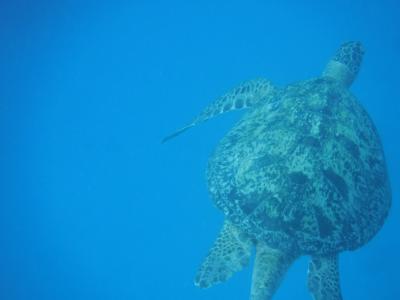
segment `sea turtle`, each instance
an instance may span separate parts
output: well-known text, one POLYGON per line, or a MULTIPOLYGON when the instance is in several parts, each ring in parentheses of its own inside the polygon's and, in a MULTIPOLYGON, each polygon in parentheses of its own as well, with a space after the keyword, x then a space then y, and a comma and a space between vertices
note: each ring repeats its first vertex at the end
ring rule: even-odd
POLYGON ((260 79, 245 82, 211 104, 191 123, 164 139, 165 141, 210 118, 231 110, 248 107, 248 111, 220 142, 209 161, 207 173, 209 191, 215 204, 226 215, 223 227, 215 243, 199 270, 194 283, 200 287, 207 287, 226 280, 234 273, 242 269, 249 261, 253 246, 256 250, 251 290, 251 300, 266 300, 272 298, 285 273, 295 259, 303 255, 311 256, 308 273, 308 287, 315 300, 335 300, 342 299, 339 281, 338 254, 343 251, 357 249, 372 239, 382 226, 387 216, 391 203, 391 193, 384 155, 378 134, 368 114, 348 89, 358 73, 364 52, 360 42, 347 42, 340 47, 328 64, 320 77, 295 83, 282 88, 274 87, 270 80, 260 79))

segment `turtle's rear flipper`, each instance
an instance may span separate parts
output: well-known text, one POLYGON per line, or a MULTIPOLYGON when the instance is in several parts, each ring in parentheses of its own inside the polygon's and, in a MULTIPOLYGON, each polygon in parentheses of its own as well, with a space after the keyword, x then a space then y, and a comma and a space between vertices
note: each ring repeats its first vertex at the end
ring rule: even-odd
POLYGON ((321 256, 313 256, 311 261, 309 265, 308 276, 308 287, 311 293, 313 294, 314 300, 342 300, 340 285, 339 273, 338 266, 338 258, 336 253, 331 255, 321 256))
POLYGON ((199 269, 195 279, 195 285, 202 288, 206 288, 218 283, 225 281, 235 273, 239 271, 248 264, 251 254, 252 244, 250 240, 228 221, 226 220, 218 237, 206 258, 199 269))
POLYGON ((234 110, 250 107, 252 106, 272 93, 275 89, 271 82, 265 79, 256 79, 244 82, 231 90, 224 95, 218 98, 204 109, 192 122, 187 125, 164 138, 161 143, 163 143, 179 135, 188 129, 208 120, 218 115, 234 110))
POLYGON ((251 294, 250 300, 270 300, 279 286, 282 280, 284 275, 296 257, 295 255, 271 248, 260 242, 256 247, 256 255, 252 279, 251 294))

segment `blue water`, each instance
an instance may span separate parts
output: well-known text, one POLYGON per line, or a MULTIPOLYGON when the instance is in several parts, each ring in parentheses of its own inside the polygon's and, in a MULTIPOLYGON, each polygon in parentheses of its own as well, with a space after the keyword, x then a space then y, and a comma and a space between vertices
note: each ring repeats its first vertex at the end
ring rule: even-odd
MULTIPOLYGON (((341 280, 344 299, 385 300, 400 299, 399 275, 400 259, 399 167, 400 63, 400 4, 397 0, 267 1, 192 1, 14 1, 0 1, 0 300, 134 299, 193 300, 208 299, 249 299, 251 266, 234 276, 230 281, 207 290, 200 290, 193 285, 194 274, 212 243, 222 223, 222 214, 213 207, 206 188, 205 169, 208 157, 219 140, 241 115, 235 112, 209 122, 164 145, 160 145, 161 138, 188 121, 217 96, 244 80, 263 76, 280 86, 319 75, 330 57, 341 43, 348 40, 362 40, 366 51, 363 67, 352 89, 373 118, 383 141, 393 189, 393 206, 384 228, 368 245, 354 252, 343 253, 340 258, 341 280)), ((290 269, 274 300, 311 299, 306 286, 307 258, 301 258, 290 269)))

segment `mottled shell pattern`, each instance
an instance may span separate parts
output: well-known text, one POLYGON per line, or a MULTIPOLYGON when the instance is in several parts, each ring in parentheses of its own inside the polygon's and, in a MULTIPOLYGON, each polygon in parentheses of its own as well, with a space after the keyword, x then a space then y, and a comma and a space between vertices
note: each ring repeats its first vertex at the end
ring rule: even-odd
POLYGON ((355 249, 363 245, 377 233, 383 224, 390 206, 391 196, 384 155, 378 134, 368 114, 344 84, 328 76, 296 83, 277 90, 248 111, 238 124, 222 139, 209 161, 207 174, 209 190, 216 205, 229 220, 254 240, 261 240, 278 249, 291 249, 305 254, 326 253, 355 249))

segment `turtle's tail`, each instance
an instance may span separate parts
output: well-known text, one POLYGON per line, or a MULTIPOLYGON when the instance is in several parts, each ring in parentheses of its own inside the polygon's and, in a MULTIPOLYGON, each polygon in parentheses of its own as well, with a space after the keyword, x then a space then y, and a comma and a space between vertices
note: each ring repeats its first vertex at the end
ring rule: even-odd
POLYGON ((259 242, 256 246, 256 256, 254 264, 253 274, 252 278, 251 295, 250 300, 270 300, 273 296, 278 288, 286 272, 298 255, 289 252, 271 248, 263 243, 259 242))
POLYGON ((313 256, 309 266, 308 277, 308 286, 315 300, 342 300, 339 275, 338 264, 338 258, 337 254, 330 254, 332 255, 320 256, 313 256))

